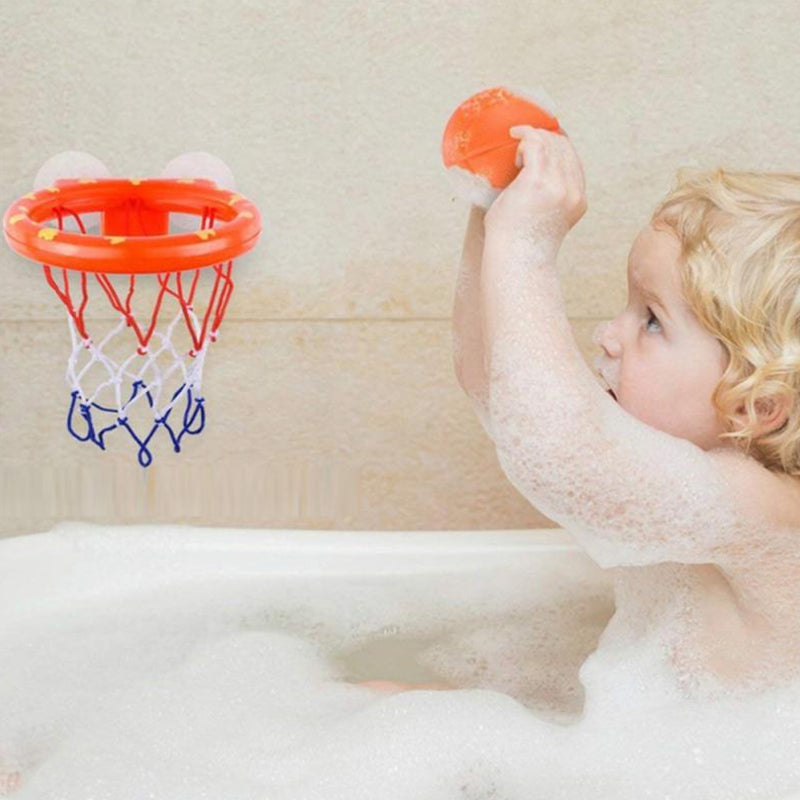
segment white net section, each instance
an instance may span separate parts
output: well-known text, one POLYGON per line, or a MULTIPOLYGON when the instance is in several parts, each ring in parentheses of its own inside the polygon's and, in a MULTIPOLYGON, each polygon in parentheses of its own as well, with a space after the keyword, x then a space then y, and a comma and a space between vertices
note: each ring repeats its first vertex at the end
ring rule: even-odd
POLYGON ((218 339, 218 332, 233 285, 231 278, 232 261, 184 273, 161 273, 150 276, 116 275, 93 275, 102 290, 94 295, 106 295, 116 316, 109 319, 107 305, 103 304, 99 318, 88 320, 86 313, 91 278, 62 269, 59 281, 50 268, 45 266, 46 278, 67 308, 71 343, 65 377, 72 393, 67 418, 68 432, 80 442, 91 442, 105 451, 110 434, 120 430, 134 442, 140 466, 147 467, 153 462, 153 440, 161 429, 176 453, 180 451, 184 436, 198 434, 204 429, 206 413, 201 388, 205 358, 210 345, 218 339), (203 310, 194 306, 205 297, 203 310))
POLYGON ((138 447, 138 460, 143 467, 149 466, 153 457, 149 445, 159 428, 163 428, 169 436, 176 452, 180 451, 181 440, 185 434, 195 435, 201 432, 205 424, 204 400, 201 394, 202 372, 208 345, 217 338, 213 333, 194 357, 178 351, 173 344, 172 337, 177 325, 184 319, 182 313, 177 313, 163 333, 155 331, 146 352, 142 355, 138 349, 120 361, 109 354, 129 327, 123 317, 98 343, 82 340, 73 319, 69 318, 72 347, 68 360, 66 379, 72 390, 72 398, 67 420, 68 431, 79 441, 92 441, 104 450, 106 435, 119 428, 126 430, 138 447))

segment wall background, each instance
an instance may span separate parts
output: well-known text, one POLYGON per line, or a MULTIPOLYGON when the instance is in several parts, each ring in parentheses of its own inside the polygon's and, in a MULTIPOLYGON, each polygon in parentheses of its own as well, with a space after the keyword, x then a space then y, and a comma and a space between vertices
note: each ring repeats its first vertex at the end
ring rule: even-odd
POLYGON ((46 530, 62 518, 111 523, 163 522, 284 528, 405 529, 520 528, 552 525, 511 487, 453 374, 450 317, 468 206, 453 197, 438 151, 443 127, 456 104, 487 86, 545 87, 586 168, 589 210, 562 247, 559 268, 567 310, 580 348, 592 359, 591 330, 626 304, 626 259, 631 242, 681 165, 798 171, 800 101, 794 88, 800 69, 800 10, 794 0, 755 5, 745 0, 613 0, 609 2, 368 2, 139 2, 6 3, 1 34, 0 205, 30 190, 40 163, 63 149, 93 152, 120 176, 157 174, 165 162, 185 151, 204 150, 222 157, 234 170, 239 190, 260 206, 266 227, 259 247, 236 263, 236 286, 220 339, 209 353, 203 382, 209 415, 206 430, 178 455, 160 446, 148 471, 139 467, 129 443, 120 438, 105 452, 73 440, 65 430, 68 331, 63 308, 42 277, 41 268, 0 247, 0 508, 0 536, 46 530))

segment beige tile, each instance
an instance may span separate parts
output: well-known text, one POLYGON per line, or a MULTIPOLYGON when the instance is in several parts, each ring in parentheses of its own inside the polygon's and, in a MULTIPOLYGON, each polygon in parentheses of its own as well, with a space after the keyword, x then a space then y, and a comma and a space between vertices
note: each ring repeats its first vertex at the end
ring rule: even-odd
MULTIPOLYGON (((212 13, 145 13, 139 7, 118 12, 119 37, 109 30, 103 6, 84 10, 73 36, 54 41, 49 30, 72 25, 69 9, 10 4, 6 21, 9 54, 37 52, 37 70, 24 70, 6 85, 5 135, 0 143, 0 206, 27 192, 43 160, 73 146, 98 154, 117 175, 155 175, 176 154, 199 147, 222 156, 234 170, 240 190, 258 205, 264 218, 264 236, 257 250, 239 260, 231 319, 446 318, 450 316, 456 265, 467 214, 465 204, 454 199, 441 162, 440 136, 454 106, 501 73, 521 89, 540 83, 558 104, 558 115, 572 138, 586 170, 589 210, 564 247, 559 267, 570 317, 609 317, 624 303, 624 260, 635 235, 682 165, 733 166, 786 170, 795 160, 798 107, 774 102, 772 87, 791 81, 799 65, 790 3, 772 11, 766 29, 771 48, 753 48, 748 4, 691 2, 677 28, 667 5, 649 0, 633 16, 623 0, 590 6, 553 3, 524 9, 524 25, 509 25, 509 9, 502 4, 413 2, 400 5, 340 4, 272 10, 269 3, 233 6, 218 20, 212 13), (700 46, 710 13, 722 14, 730 23, 716 31, 731 47, 700 46), (70 60, 90 81, 77 91, 62 66, 70 60), (216 54, 215 59, 196 59, 197 41, 216 54), (182 80, 163 80, 163 64, 182 80), (530 26, 537 30, 537 48, 530 48, 530 26), (747 76, 741 73, 741 51, 747 53, 747 76), (137 64, 118 58, 120 46, 137 64), (559 69, 542 72, 540 64, 557 64, 559 69), (147 36, 156 22, 163 36, 147 36)), ((61 319, 64 312, 42 283, 40 270, 0 246, 0 319, 61 319)))
MULTIPOLYGON (((330 226, 328 250, 324 254, 310 252, 305 232, 296 219, 286 218, 278 242, 266 231, 258 248, 235 262, 233 270, 234 289, 227 311, 227 319, 445 319, 450 318, 467 213, 465 204, 452 205, 446 201, 448 186, 439 186, 440 200, 428 202, 428 213, 424 215, 385 196, 385 209, 376 202, 359 224, 330 226), (397 215, 389 219, 387 207, 397 215)), ((614 315, 626 298, 626 263, 630 246, 639 229, 638 224, 607 223, 599 213, 590 212, 572 232, 562 246, 557 268, 568 315, 575 317, 614 315)), ((0 286, 0 316, 6 319, 64 320, 67 311, 45 280, 41 266, 13 254, 6 247, 0 253, 0 267, 5 277, 0 286)), ((133 303, 140 319, 152 309, 158 288, 155 276, 138 276, 133 303)), ((110 320, 115 312, 93 276, 89 276, 87 317, 110 320)), ((76 302, 80 297, 80 274, 53 268, 53 275, 62 288, 66 277, 76 302)), ((127 293, 127 278, 114 278, 121 298, 127 293)), ((204 271, 201 286, 210 293, 212 271, 204 271)))
POLYGON ((74 440, 64 428, 68 396, 63 376, 66 345, 62 324, 5 322, 0 329, 5 380, 0 395, 4 420, 0 461, 3 469, 2 528, 5 535, 40 529, 66 518, 119 523, 165 521, 205 525, 353 529, 431 529, 545 527, 551 524, 520 496, 501 472, 494 452, 453 374, 449 322, 231 322, 207 357, 204 385, 208 414, 206 431, 185 441, 181 454, 173 453, 162 433, 153 448, 155 462, 146 471, 137 465, 134 445, 121 428, 108 438, 108 450, 74 440))
MULTIPOLYGON (((333 243, 329 261, 317 261, 317 272, 304 274, 296 268, 299 260, 312 257, 300 249, 280 254, 266 234, 259 248, 236 261, 233 270, 234 289, 227 311, 227 319, 339 319, 343 318, 446 319, 451 315, 460 254, 463 241, 466 210, 462 203, 457 210, 432 206, 425 221, 417 215, 407 221, 405 235, 381 233, 381 225, 386 223, 386 213, 377 209, 357 232, 344 227, 331 232, 333 243), (429 220, 440 217, 437 231, 429 220)), ((629 243, 605 241, 588 226, 565 241, 557 268, 568 313, 572 316, 603 315, 619 306, 625 295, 625 262, 629 243)), ((17 320, 61 320, 67 311, 45 280, 41 266, 5 250, 0 251, 0 267, 5 277, 0 286, 0 317, 17 320)), ((138 276, 135 283, 134 306, 140 320, 151 311, 159 285, 154 276, 138 276)), ((88 278, 88 318, 111 319, 115 312, 93 275, 88 278)), ((52 269, 61 288, 66 278, 76 305, 80 298, 80 273, 52 269)), ((303 242, 305 232, 290 220, 282 239, 303 242)), ((127 292, 127 278, 114 278, 121 299, 127 292)), ((204 272, 202 285, 210 292, 212 271, 204 272)))

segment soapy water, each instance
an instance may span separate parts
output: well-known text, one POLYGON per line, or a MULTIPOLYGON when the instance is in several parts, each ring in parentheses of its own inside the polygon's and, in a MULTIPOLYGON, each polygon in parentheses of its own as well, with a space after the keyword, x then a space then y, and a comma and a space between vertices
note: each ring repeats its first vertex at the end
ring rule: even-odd
POLYGON ((494 201, 500 195, 501 190, 496 188, 484 177, 459 166, 454 165, 448 168, 446 172, 454 194, 482 209, 488 210, 494 201))
MULTIPOLYGON (((4 656, 0 663, 0 771, 22 773, 24 780, 14 797, 106 797, 157 796, 204 796, 207 791, 231 798, 255 796, 355 796, 365 756, 383 740, 395 712, 372 710, 363 722, 361 711, 381 698, 346 681, 398 676, 417 681, 446 676, 461 686, 495 685, 543 708, 552 700, 573 713, 576 675, 566 675, 595 645, 597 631, 610 612, 605 585, 588 583, 577 599, 561 587, 573 567, 554 567, 536 582, 509 579, 509 571, 496 575, 359 575, 357 560, 341 579, 315 575, 300 581, 291 566, 282 574, 252 579, 182 579, 182 584, 115 596, 115 581, 79 573, 70 548, 51 562, 70 562, 82 595, 67 602, 57 591, 20 599, 0 614, 4 656), (575 625, 572 640, 536 645, 575 625), (530 664, 534 677, 509 666, 513 662, 530 664), (316 788, 307 771, 334 783, 316 788), (539 617, 529 621, 525 609, 535 602, 539 617), (339 750, 339 731, 354 741, 339 750), (404 675, 368 671, 388 667, 404 675)), ((148 561, 117 556, 134 579, 162 585, 161 569, 174 555, 162 545, 148 561)), ((405 748, 402 736, 417 738, 418 721, 409 720, 383 764, 390 773, 405 748)), ((119 551, 119 536, 96 547, 119 551)), ((190 574, 189 555, 179 550, 183 573, 190 574)), ((365 777, 365 797, 381 772, 365 777)), ((390 553, 382 571, 397 568, 390 553)), ((400 795, 411 785, 399 778, 400 795)), ((133 531, 144 544, 146 531, 133 531)))
POLYGON ((588 688, 583 703, 556 677, 564 663, 580 662, 596 643, 584 634, 608 618, 607 598, 593 586, 520 614, 531 583, 523 572, 509 569, 493 575, 492 598, 471 593, 468 576, 457 576, 439 587, 449 599, 463 586, 465 610, 436 619, 443 597, 424 594, 412 575, 387 588, 386 603, 359 604, 358 580, 293 586, 276 575, 262 581, 196 582, 120 598, 89 596, 73 607, 30 615, 3 629, 4 656, 0 668, 0 765, 24 778, 13 798, 187 798, 342 800, 418 800, 569 798, 785 798, 800 787, 800 767, 795 760, 800 733, 798 690, 771 690, 752 697, 724 696, 709 702, 687 701, 670 690, 670 677, 662 671, 658 638, 623 635, 612 621, 579 673, 588 688), (380 695, 349 681, 390 675, 353 675, 357 652, 388 645, 395 638, 421 671, 413 680, 445 680, 458 689, 380 695), (564 650, 582 629, 585 638, 564 660, 564 650), (536 683, 546 672, 552 681, 545 689, 536 683), (560 664, 545 657, 561 648, 560 664), (468 609, 479 599, 484 607, 468 609))

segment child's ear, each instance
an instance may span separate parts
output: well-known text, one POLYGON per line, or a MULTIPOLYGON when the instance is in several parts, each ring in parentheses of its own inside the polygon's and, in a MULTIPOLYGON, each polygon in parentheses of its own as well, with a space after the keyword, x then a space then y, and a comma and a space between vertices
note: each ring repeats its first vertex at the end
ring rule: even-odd
MULTIPOLYGON (((790 405, 790 398, 786 396, 773 396, 757 398, 755 402, 755 409, 758 417, 757 434, 762 435, 769 433, 781 427, 787 421, 790 405)), ((737 412, 743 425, 747 419, 747 414, 744 406, 740 406, 737 412)))

